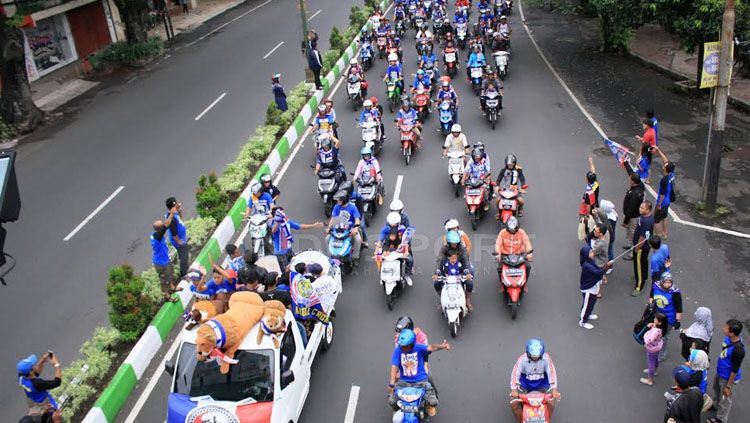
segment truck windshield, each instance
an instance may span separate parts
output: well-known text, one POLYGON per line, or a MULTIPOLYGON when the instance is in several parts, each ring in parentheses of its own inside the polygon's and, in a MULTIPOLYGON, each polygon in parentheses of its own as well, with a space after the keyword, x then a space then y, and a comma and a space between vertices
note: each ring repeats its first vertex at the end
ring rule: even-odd
POLYGON ((240 362, 230 366, 230 372, 224 376, 220 372, 216 361, 206 362, 198 361, 195 356, 195 344, 189 343, 184 343, 181 349, 176 370, 176 381, 175 392, 193 397, 209 396, 218 401, 230 401, 237 402, 251 398, 258 402, 273 401, 274 397, 274 351, 269 349, 248 351, 237 351, 235 358, 240 362))

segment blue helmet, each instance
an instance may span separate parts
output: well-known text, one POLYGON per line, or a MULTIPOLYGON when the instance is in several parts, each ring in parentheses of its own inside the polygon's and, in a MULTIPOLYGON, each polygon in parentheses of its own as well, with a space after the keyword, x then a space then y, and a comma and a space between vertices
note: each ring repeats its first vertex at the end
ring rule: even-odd
POLYGON ((528 358, 532 360, 537 360, 541 358, 544 354, 545 349, 543 341, 539 339, 533 338, 527 342, 526 347, 526 353, 528 358))
POLYGON ((32 370, 34 365, 37 363, 38 359, 36 355, 32 354, 18 362, 17 367, 17 373, 24 376, 29 374, 32 370))
POLYGON ((414 344, 416 340, 416 335, 412 329, 405 329, 400 332, 398 339, 398 345, 402 347, 410 346, 414 344))
POLYGON ((360 155, 364 158, 365 155, 369 155, 372 156, 372 149, 369 147, 366 146, 362 148, 360 152, 360 155))
POLYGON ((457 244, 461 242, 459 233, 455 230, 451 230, 447 232, 446 236, 446 240, 448 244, 457 244))

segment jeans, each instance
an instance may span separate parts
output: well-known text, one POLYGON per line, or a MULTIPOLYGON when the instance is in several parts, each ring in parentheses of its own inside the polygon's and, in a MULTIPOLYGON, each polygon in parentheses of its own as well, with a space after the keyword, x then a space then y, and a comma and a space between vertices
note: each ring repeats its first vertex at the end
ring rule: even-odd
POLYGON ((189 269, 190 264, 189 255, 189 246, 187 242, 185 242, 182 244, 177 246, 176 248, 178 255, 179 261, 180 277, 181 277, 187 274, 189 269))
MULTIPOLYGON (((732 404, 732 399, 723 396, 723 387, 729 382, 717 375, 716 374, 713 385, 714 393, 714 404, 717 410, 716 414, 716 418, 720 420, 724 423, 727 423, 732 404)), ((737 385, 733 386, 733 395, 734 393, 734 389, 737 385)))

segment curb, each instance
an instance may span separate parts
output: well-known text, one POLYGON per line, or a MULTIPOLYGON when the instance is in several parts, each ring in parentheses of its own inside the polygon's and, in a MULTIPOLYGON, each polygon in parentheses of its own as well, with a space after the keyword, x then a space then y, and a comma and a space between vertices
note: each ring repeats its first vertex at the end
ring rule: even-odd
MULTIPOLYGON (((179 303, 166 303, 161 308, 98 399, 83 419, 83 423, 112 423, 147 368, 188 306, 192 299, 187 282, 181 281, 179 285, 183 290, 175 293, 180 299, 179 303)), ((296 142, 301 138, 314 111, 346 68, 350 59, 358 49, 356 38, 346 49, 333 68, 322 81, 323 89, 318 91, 310 98, 271 152, 214 232, 191 266, 201 265, 210 268, 210 258, 218 260, 222 252, 221 245, 227 244, 242 225, 242 218, 250 193, 250 186, 265 173, 274 174, 288 156, 296 142)), ((384 9, 389 0, 382 0, 380 6, 384 9)), ((371 25, 368 20, 366 29, 371 25)))

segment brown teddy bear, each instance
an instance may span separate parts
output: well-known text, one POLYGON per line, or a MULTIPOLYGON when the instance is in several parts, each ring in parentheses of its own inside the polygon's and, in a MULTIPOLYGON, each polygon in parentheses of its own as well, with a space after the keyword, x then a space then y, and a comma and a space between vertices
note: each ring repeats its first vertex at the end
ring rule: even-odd
POLYGON ((274 344, 275 348, 279 348, 279 342, 277 335, 285 332, 286 328, 285 317, 286 309, 283 303, 277 300, 269 300, 264 302, 264 314, 261 322, 261 326, 257 338, 257 344, 260 345, 264 336, 271 336, 274 344))
POLYGON ((198 325, 204 323, 218 315, 227 311, 228 307, 228 301, 222 300, 202 300, 194 303, 192 309, 184 314, 184 318, 187 323, 184 329, 191 330, 198 325))
POLYGON ((234 293, 228 303, 228 310, 203 324, 198 328, 196 338, 196 356, 199 361, 204 361, 210 357, 217 357, 221 358, 220 370, 223 375, 228 373, 230 364, 236 363, 234 356, 241 343, 252 327, 260 321, 264 313, 264 304, 260 296, 254 292, 246 291, 234 293))

